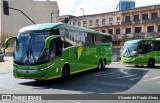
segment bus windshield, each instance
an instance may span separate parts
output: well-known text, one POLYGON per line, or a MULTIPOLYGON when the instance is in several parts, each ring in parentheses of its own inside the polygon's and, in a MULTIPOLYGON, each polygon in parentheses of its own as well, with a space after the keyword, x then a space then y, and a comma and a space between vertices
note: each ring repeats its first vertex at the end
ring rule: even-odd
POLYGON ((46 60, 45 58, 41 59, 40 60, 40 56, 46 51, 44 49, 45 41, 49 34, 48 32, 34 32, 32 33, 22 33, 18 34, 14 49, 14 61, 21 64, 36 64, 40 62, 45 62, 46 60))
POLYGON ((137 50, 138 44, 136 43, 125 43, 121 51, 121 55, 124 56, 135 56, 133 55, 134 53, 132 52, 137 52, 137 50))

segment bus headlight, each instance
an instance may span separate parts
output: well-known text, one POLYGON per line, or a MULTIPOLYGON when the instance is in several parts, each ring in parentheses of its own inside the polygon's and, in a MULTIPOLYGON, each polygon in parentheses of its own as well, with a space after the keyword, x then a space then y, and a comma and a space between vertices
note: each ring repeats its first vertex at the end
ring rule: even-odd
POLYGON ((55 63, 52 64, 44 68, 38 69, 41 71, 46 70, 52 67, 55 63))

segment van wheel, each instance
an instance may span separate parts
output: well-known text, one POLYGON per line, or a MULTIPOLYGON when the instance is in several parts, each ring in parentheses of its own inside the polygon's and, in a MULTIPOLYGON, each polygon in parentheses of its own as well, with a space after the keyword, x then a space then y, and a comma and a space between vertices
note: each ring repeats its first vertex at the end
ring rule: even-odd
POLYGON ((103 67, 103 63, 101 58, 98 63, 98 70, 103 70, 104 68, 103 67))
POLYGON ((149 59, 148 63, 148 67, 154 67, 155 63, 155 60, 153 59, 149 59))
POLYGON ((62 72, 62 79, 64 80, 68 80, 70 76, 70 70, 69 65, 64 65, 62 72))

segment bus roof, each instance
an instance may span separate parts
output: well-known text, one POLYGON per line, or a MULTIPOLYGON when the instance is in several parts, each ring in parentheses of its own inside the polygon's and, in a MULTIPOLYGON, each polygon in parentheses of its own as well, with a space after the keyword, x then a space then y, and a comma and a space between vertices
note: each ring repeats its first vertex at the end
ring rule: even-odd
POLYGON ((110 34, 104 33, 94 30, 86 28, 76 26, 68 25, 70 24, 60 23, 44 23, 42 24, 37 24, 25 27, 20 29, 19 32, 35 31, 44 30, 52 30, 61 28, 65 28, 71 30, 83 31, 88 33, 97 34, 105 35, 108 36, 112 36, 110 34))
POLYGON ((138 39, 136 40, 131 40, 124 42, 127 43, 136 43, 141 41, 143 39, 138 39))

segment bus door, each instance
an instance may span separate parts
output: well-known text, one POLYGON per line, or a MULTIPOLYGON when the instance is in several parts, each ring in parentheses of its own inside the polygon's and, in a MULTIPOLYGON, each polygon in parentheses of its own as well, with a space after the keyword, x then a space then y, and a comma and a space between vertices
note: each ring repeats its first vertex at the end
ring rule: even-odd
POLYGON ((60 38, 57 38, 53 39, 50 43, 50 48, 49 48, 51 60, 57 57, 61 56, 62 52, 62 42, 60 38))

